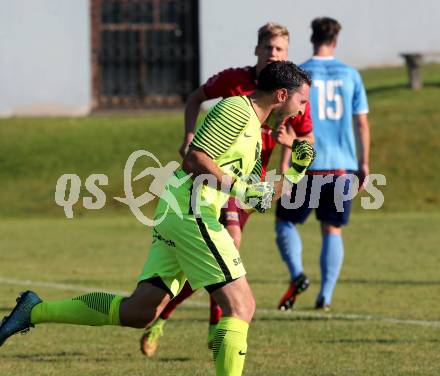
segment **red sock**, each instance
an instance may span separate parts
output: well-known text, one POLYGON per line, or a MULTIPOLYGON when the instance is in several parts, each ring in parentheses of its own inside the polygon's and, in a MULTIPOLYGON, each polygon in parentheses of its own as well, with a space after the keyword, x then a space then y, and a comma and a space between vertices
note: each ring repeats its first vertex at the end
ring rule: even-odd
POLYGON ((219 321, 222 315, 222 309, 214 299, 211 295, 210 297, 210 324, 217 324, 219 321))
POLYGON ((188 282, 189 281, 186 281, 180 293, 173 299, 169 302, 160 315, 161 318, 165 320, 169 318, 169 317, 178 305, 180 304, 186 299, 191 296, 194 292, 191 288, 188 282))

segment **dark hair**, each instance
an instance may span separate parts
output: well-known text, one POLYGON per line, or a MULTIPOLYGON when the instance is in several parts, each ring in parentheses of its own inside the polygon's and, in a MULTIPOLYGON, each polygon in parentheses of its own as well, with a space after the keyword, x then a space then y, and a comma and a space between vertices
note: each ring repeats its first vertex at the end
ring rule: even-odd
POLYGON ((276 61, 267 65, 260 73, 258 78, 257 89, 263 91, 273 91, 278 89, 285 88, 290 91, 294 91, 304 84, 311 85, 311 79, 308 74, 293 63, 289 61, 276 61))
POLYGON ((311 42, 315 45, 329 44, 337 37, 341 29, 339 22, 334 19, 326 17, 317 18, 312 21, 311 25, 312 31, 311 42))

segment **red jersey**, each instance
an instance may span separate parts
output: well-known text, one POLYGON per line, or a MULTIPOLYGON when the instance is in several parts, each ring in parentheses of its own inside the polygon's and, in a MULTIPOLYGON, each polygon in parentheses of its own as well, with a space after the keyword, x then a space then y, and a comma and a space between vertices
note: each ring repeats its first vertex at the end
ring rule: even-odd
MULTIPOLYGON (((240 95, 250 95, 256 90, 256 67, 247 66, 242 68, 235 68, 227 69, 209 78, 203 86, 205 95, 210 99, 222 97, 223 98, 240 95)), ((276 142, 271 136, 272 129, 267 124, 263 124, 261 128, 262 144, 261 158, 262 164, 262 179, 265 176, 268 163, 276 142)), ((309 104, 308 103, 304 114, 288 120, 287 124, 291 125, 298 136, 302 136, 312 131, 312 123, 309 104)))

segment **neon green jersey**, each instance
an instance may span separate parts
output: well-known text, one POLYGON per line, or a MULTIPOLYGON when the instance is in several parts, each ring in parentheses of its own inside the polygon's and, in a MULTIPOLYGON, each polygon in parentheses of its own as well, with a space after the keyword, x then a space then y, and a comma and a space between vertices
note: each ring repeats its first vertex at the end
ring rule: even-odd
MULTIPOLYGON (((223 99, 211 109, 198 129, 190 146, 203 150, 225 173, 236 178, 242 178, 251 175, 259 182, 261 174, 261 162, 260 158, 261 146, 261 125, 248 97, 244 96, 236 96, 223 99)), ((202 185, 197 201, 202 212, 218 217, 221 209, 228 199, 228 195, 206 185, 202 185)), ((183 215, 193 214, 195 210, 194 203, 191 207, 191 196, 193 192, 193 180, 190 179, 187 183, 177 188, 170 186, 166 188, 166 194, 170 193, 176 198, 183 215)), ((168 205, 162 193, 161 199, 157 208, 156 215, 164 213, 168 205)), ((179 179, 186 175, 180 168, 175 174, 179 179)), ((170 212, 174 211, 170 207, 170 212)))

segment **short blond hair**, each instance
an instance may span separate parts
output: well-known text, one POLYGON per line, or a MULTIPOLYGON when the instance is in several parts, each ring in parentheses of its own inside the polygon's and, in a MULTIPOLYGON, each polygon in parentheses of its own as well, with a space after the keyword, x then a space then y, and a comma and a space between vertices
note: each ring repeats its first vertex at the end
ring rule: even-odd
POLYGON ((287 37, 288 41, 290 37, 288 29, 285 27, 279 24, 273 22, 269 22, 259 28, 258 33, 258 45, 260 44, 268 39, 279 36, 283 37, 287 37))

